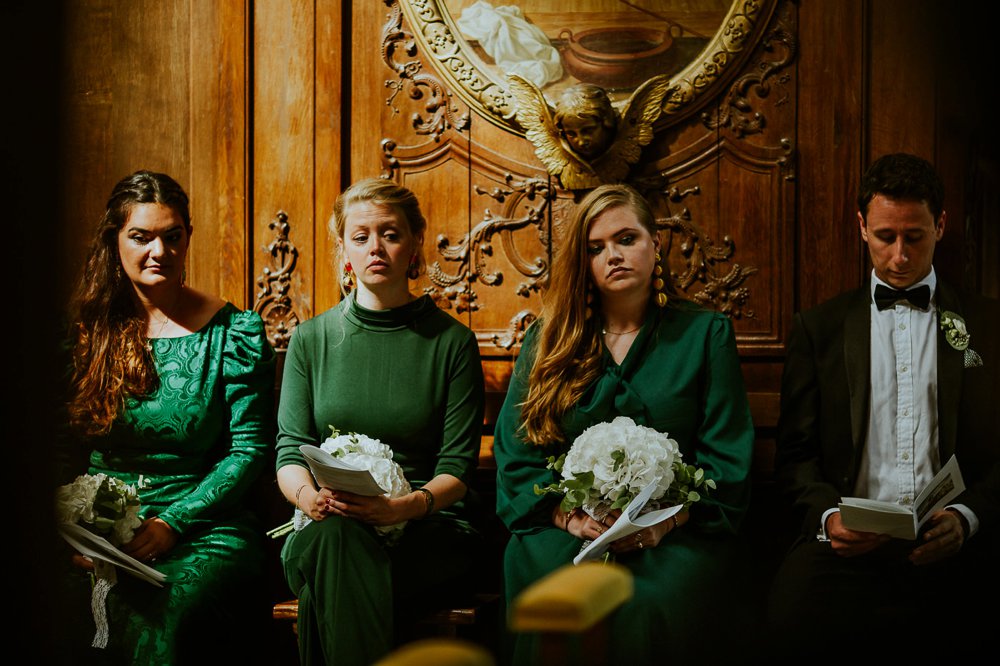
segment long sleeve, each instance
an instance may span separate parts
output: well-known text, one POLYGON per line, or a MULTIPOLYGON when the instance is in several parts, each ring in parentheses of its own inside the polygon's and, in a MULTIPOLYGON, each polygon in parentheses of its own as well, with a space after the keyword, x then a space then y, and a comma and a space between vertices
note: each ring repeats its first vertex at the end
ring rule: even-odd
POLYGON ((545 486, 558 480, 558 475, 546 467, 548 456, 558 454, 557 447, 539 447, 526 442, 520 437, 521 415, 520 405, 527 394, 528 378, 534 360, 536 323, 527 330, 495 428, 494 453, 497 466, 497 514, 513 533, 530 532, 550 523, 548 516, 559 499, 551 495, 539 495, 534 492, 534 486, 545 486))
POLYGON ((275 355, 266 337, 263 322, 256 313, 247 312, 234 316, 223 350, 221 390, 227 428, 220 435, 225 452, 193 490, 164 510, 159 517, 182 533, 195 521, 206 519, 238 504, 261 470, 273 441, 274 433, 273 423, 275 355))

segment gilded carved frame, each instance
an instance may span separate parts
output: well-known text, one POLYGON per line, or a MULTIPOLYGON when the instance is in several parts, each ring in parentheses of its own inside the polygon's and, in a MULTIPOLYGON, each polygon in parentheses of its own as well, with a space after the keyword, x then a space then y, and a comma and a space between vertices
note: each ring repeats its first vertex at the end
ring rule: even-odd
MULTIPOLYGON (((520 134, 524 134, 515 118, 514 101, 505 81, 496 80, 481 64, 479 59, 466 44, 442 0, 399 0, 399 4, 422 51, 430 56, 438 65, 437 69, 449 88, 486 119, 499 127, 520 134)), ((777 0, 733 0, 729 11, 718 30, 698 56, 671 78, 670 88, 663 101, 659 125, 671 124, 695 111, 699 102, 721 91, 738 69, 743 57, 752 50, 775 8, 777 0)))

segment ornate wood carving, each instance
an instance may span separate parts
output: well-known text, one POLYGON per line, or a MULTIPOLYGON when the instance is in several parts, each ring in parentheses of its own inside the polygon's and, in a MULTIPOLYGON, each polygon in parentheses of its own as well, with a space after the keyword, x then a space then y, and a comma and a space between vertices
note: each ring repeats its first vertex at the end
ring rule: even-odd
MULTIPOLYGON (((797 40, 792 29, 787 26, 787 7, 784 7, 779 18, 761 42, 761 56, 755 60, 747 73, 737 79, 730 88, 722 104, 702 114, 701 119, 705 126, 710 129, 725 127, 732 129, 738 138, 761 132, 766 122, 764 115, 753 107, 750 97, 752 92, 759 99, 767 98, 772 91, 771 82, 772 78, 783 85, 791 81, 790 73, 782 73, 795 58, 798 48, 797 40)), ((787 93, 775 102, 775 106, 780 106, 789 102, 787 93)))
POLYGON ((433 285, 425 290, 444 308, 455 307, 458 313, 478 310, 477 296, 472 286, 477 282, 493 287, 502 285, 505 277, 500 270, 490 271, 485 258, 493 255, 493 239, 498 235, 506 256, 524 280, 513 289, 520 297, 539 291, 548 271, 548 260, 541 257, 526 259, 520 256, 513 242, 512 234, 526 228, 533 228, 544 248, 549 244, 547 214, 550 202, 555 195, 547 180, 537 179, 516 180, 509 172, 505 177, 506 187, 497 187, 487 191, 476 184, 475 189, 477 194, 488 196, 502 205, 501 214, 495 217, 488 207, 481 221, 457 243, 453 244, 443 235, 438 237, 437 247, 442 260, 457 264, 457 271, 451 274, 443 268, 439 260, 428 265, 427 274, 433 285), (518 216, 517 211, 523 206, 524 212, 518 216))
MULTIPOLYGON (((676 239, 679 251, 686 267, 681 272, 671 271, 671 277, 676 286, 702 305, 715 309, 735 319, 754 316, 753 311, 744 309, 750 296, 750 291, 744 284, 748 278, 759 270, 755 267, 732 263, 727 273, 720 269, 733 258, 736 243, 727 235, 722 238, 721 243, 716 243, 694 222, 688 208, 684 206, 680 212, 657 220, 657 227, 666 232, 664 242, 664 255, 669 256, 676 239), (696 283, 702 283, 704 287, 692 292, 692 287, 696 283)), ((665 193, 667 200, 680 204, 687 196, 700 194, 700 188, 696 187, 682 190, 674 186, 665 193)))
MULTIPOLYGON (((486 95, 498 113, 512 113, 510 95, 468 67, 450 29, 450 19, 440 16, 439 3, 428 0, 383 0, 391 10, 383 31, 383 60, 398 76, 386 85, 394 91, 387 101, 391 107, 405 89, 416 103, 428 93, 432 102, 413 115, 412 129, 433 139, 424 144, 407 146, 390 131, 380 144, 383 176, 401 180, 410 172, 426 173, 433 163, 446 163, 448 155, 467 160, 470 170, 492 172, 504 181, 491 189, 472 184, 474 194, 491 198, 501 207, 497 212, 485 206, 481 217, 456 241, 450 233, 437 236, 437 257, 429 257, 427 274, 430 285, 424 289, 442 307, 461 313, 474 313, 496 301, 481 296, 476 287, 503 287, 502 312, 491 312, 487 317, 510 316, 505 330, 473 324, 481 343, 508 351, 518 344, 537 313, 506 298, 507 292, 524 298, 543 291, 548 275, 552 239, 576 206, 553 179, 527 177, 528 166, 504 166, 504 150, 491 143, 473 146, 466 131, 469 115, 458 116, 448 91, 432 76, 423 73, 428 57, 439 65, 435 70, 448 82, 464 81, 460 95, 468 102, 470 80, 480 86, 475 95, 486 95), (523 234, 535 234, 543 250, 535 257, 520 256, 535 240, 523 234), (498 249, 513 268, 498 268, 490 259, 498 249), (448 138, 447 129, 461 130, 448 138)), ((721 155, 725 145, 747 147, 754 158, 728 163, 750 168, 746 178, 756 178, 768 164, 777 165, 786 181, 795 177, 792 142, 772 135, 783 130, 779 121, 766 133, 765 113, 785 104, 793 93, 781 93, 797 50, 793 28, 788 28, 786 5, 768 0, 736 0, 725 24, 711 44, 715 50, 674 77, 662 107, 674 119, 657 123, 661 127, 695 111, 694 98, 706 99, 704 91, 733 82, 714 109, 693 122, 712 132, 679 147, 664 143, 654 148, 632 181, 667 213, 657 220, 664 242, 664 254, 677 287, 696 301, 736 319, 756 320, 758 315, 750 305, 750 278, 761 271, 757 266, 735 261, 737 241, 711 215, 711 201, 688 207, 684 199, 702 194, 697 171, 721 155), (776 3, 784 7, 763 39, 756 39, 772 18, 776 3), (756 134, 775 146, 763 147, 758 139, 748 145, 742 139, 756 134), (735 63, 751 62, 740 72, 735 63), (720 137, 718 129, 728 129, 732 133, 720 137)), ((751 257, 770 257, 767 249, 752 244, 751 257)), ((718 183, 704 184, 712 199, 719 197, 718 183)), ((493 123, 516 132, 516 125, 497 122, 493 123)), ((768 310, 766 326, 771 325, 774 314, 768 310)), ((704 175, 718 178, 717 168, 704 175)))
POLYGON ((395 106, 396 96, 405 91, 412 100, 424 100, 424 110, 431 115, 427 118, 415 112, 411 118, 412 126, 418 134, 431 136, 437 142, 445 130, 452 128, 462 130, 469 126, 469 114, 461 111, 452 101, 452 93, 444 88, 437 78, 422 71, 423 63, 416 57, 417 49, 412 34, 402 29, 401 11, 397 0, 385 0, 391 11, 382 33, 382 57, 387 66, 396 72, 398 79, 385 81, 385 86, 392 91, 386 102, 395 115, 401 111, 395 106), (404 60, 396 60, 400 55, 405 56, 404 60))
POLYGON ((269 223, 269 228, 275 232, 275 237, 266 249, 271 258, 272 266, 263 268, 262 274, 257 280, 258 291, 255 298, 254 311, 259 313, 264 321, 269 341, 276 350, 286 350, 292 330, 299 324, 299 318, 294 309, 290 294, 291 280, 297 261, 298 251, 289 239, 289 227, 287 214, 283 211, 278 211, 274 220, 269 223))

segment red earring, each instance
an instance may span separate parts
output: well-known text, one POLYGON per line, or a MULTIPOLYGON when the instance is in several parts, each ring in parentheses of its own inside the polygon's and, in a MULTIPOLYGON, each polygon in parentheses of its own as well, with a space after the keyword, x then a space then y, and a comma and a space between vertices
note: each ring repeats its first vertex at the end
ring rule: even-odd
POLYGON ((345 289, 350 290, 355 286, 353 271, 350 261, 344 265, 344 271, 341 280, 345 289))

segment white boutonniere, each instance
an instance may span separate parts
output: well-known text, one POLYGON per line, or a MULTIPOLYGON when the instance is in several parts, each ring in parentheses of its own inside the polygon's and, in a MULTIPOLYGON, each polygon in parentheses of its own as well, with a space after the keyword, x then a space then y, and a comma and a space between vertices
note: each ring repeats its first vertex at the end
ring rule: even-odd
POLYGON ((983 367, 983 362, 979 354, 969 348, 971 336, 967 329, 964 319, 952 311, 942 311, 939 316, 940 329, 944 332, 946 341, 956 350, 964 352, 964 368, 983 367))

